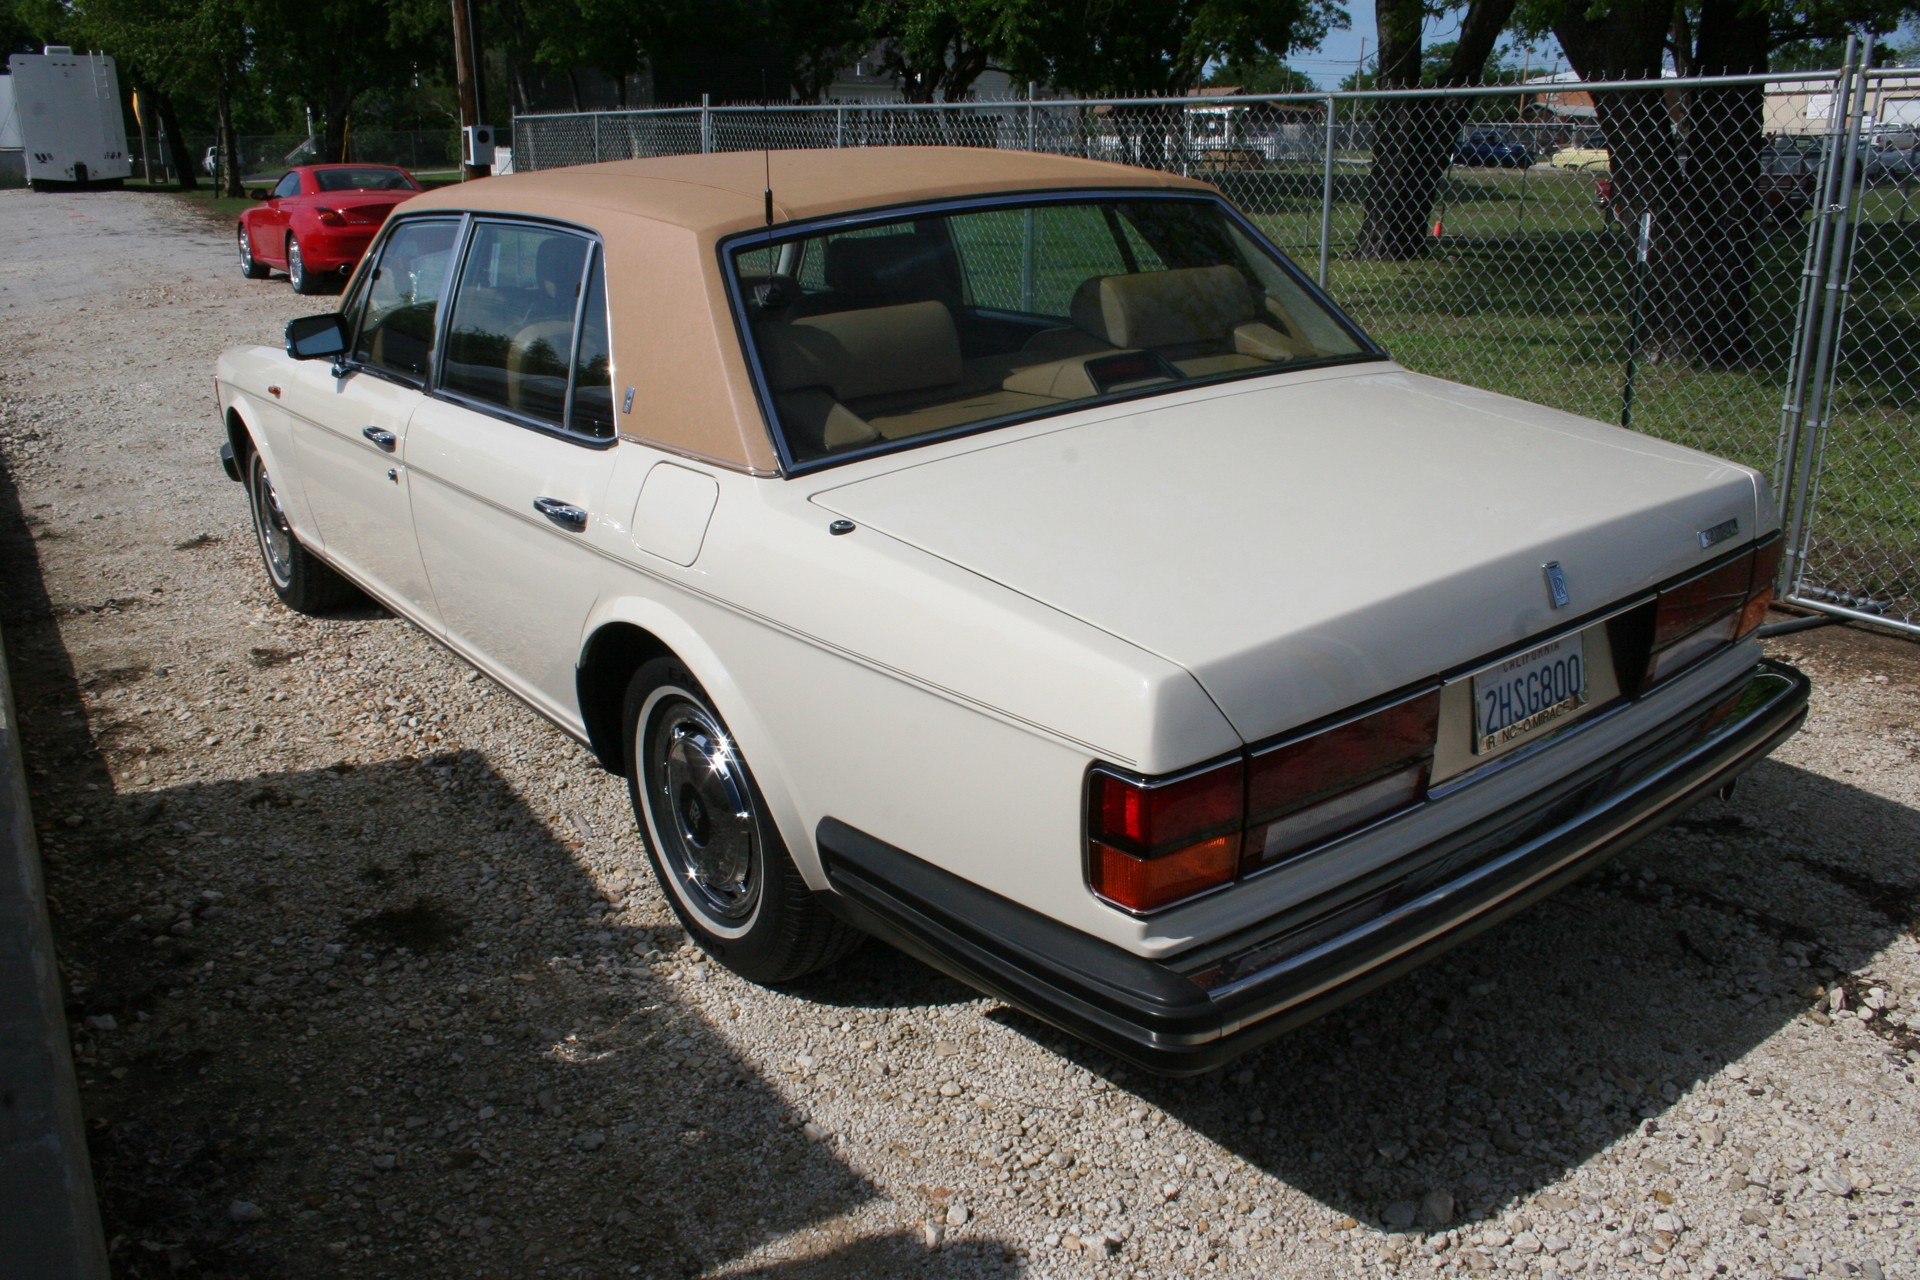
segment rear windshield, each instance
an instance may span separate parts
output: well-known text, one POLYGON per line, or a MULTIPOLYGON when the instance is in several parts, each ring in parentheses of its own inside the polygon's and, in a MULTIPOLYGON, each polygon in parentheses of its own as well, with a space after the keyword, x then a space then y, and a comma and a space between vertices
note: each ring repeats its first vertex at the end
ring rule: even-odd
POLYGON ((374 167, 356 167, 339 169, 322 169, 315 172, 319 188, 322 192, 365 190, 417 190, 417 185, 405 171, 396 168, 374 167))
POLYGON ((1049 413, 1106 398, 1139 395, 1379 353, 1294 270, 1211 198, 1146 198, 1114 196, 926 213, 774 239, 750 236, 729 252, 755 354, 790 461, 799 464, 830 460, 1049 413))

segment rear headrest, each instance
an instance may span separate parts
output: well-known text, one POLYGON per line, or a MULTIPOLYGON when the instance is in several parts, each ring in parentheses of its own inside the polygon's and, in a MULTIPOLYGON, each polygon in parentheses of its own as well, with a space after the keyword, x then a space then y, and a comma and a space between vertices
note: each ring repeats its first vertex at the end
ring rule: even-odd
POLYGON ((835 292, 854 298, 895 301, 956 300, 959 292, 948 252, 943 243, 910 233, 845 237, 828 240, 823 270, 826 285, 835 292))
POLYGON ((1220 265, 1091 278, 1081 285, 1072 299, 1070 317, 1076 326, 1122 349, 1173 346, 1225 339, 1238 325, 1257 318, 1255 295, 1240 272, 1231 266, 1220 265))
POLYGON ((587 250, 586 242, 572 235, 557 235, 542 239, 536 251, 535 268, 539 286, 549 297, 571 302, 579 286, 587 250))
POLYGON ((817 386, 826 389, 839 401, 943 386, 960 380, 962 369, 959 342, 950 311, 940 302, 916 303, 831 313, 757 327, 758 349, 771 387, 776 393, 817 386))

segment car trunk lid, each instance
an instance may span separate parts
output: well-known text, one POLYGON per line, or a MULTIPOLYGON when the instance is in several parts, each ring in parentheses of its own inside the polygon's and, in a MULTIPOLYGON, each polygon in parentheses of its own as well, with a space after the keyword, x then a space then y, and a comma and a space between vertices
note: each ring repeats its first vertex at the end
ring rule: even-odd
POLYGON ((1659 440, 1478 390, 1375 365, 1362 372, 1310 373, 1127 405, 1014 438, 979 437, 943 456, 906 452, 894 470, 835 486, 829 471, 812 500, 828 510, 993 580, 1189 669, 1245 739, 1258 740, 1458 667, 1615 603, 1751 539, 1758 513, 1751 471, 1659 440), (1739 540, 1703 549, 1701 532, 1738 519, 1739 540), (1555 609, 1544 572, 1558 562, 1572 599, 1555 609))

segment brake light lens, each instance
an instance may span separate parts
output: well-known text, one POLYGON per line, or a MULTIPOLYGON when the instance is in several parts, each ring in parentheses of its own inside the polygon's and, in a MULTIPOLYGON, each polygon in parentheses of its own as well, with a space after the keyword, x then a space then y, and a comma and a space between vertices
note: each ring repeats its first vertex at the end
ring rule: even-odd
POLYGON ((1244 764, 1237 759, 1193 774, 1160 781, 1129 777, 1100 768, 1090 774, 1088 814, 1088 882, 1097 895, 1134 913, 1155 910, 1231 882, 1239 865, 1244 807, 1244 764))
POLYGON ((1248 772, 1248 825, 1243 858, 1243 872, 1256 871, 1421 802, 1425 795, 1437 738, 1440 696, 1436 689, 1319 733, 1252 754, 1248 772))
POLYGON ((1656 601, 1653 637, 1644 687, 1652 686, 1727 645, 1744 638, 1758 626, 1772 600, 1782 545, 1777 536, 1725 563, 1660 592, 1656 601))
POLYGON ((1424 801, 1437 735, 1440 695, 1436 688, 1351 721, 1206 769, 1166 779, 1145 779, 1098 766, 1088 775, 1088 881, 1096 895, 1130 912, 1147 913, 1184 901, 1424 801))
POLYGON ((318 220, 324 225, 331 226, 344 226, 347 220, 340 212, 330 209, 322 208, 317 211, 318 220))
POLYGON ((1755 549, 1753 560, 1753 569, 1748 595, 1733 637, 1735 641, 1743 640, 1761 625, 1769 608, 1774 603, 1784 544, 1782 538, 1776 536, 1755 549))

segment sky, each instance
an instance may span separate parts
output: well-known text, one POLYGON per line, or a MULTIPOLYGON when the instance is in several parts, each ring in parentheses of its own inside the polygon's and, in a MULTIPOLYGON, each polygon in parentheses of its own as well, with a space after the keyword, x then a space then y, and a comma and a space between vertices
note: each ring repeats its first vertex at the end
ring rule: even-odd
MULTIPOLYGON (((1348 29, 1331 33, 1317 50, 1301 51, 1286 59, 1289 65, 1313 78, 1321 89, 1335 89, 1344 77, 1352 73, 1364 47, 1370 68, 1377 45, 1373 0, 1346 0, 1352 23, 1348 29)), ((1424 42, 1430 43, 1456 39, 1462 8, 1428 20, 1423 35, 1424 42)), ((1532 65, 1546 71, 1565 68, 1556 43, 1549 38, 1535 45, 1532 65)), ((1524 53, 1515 58, 1524 61, 1524 53)))

